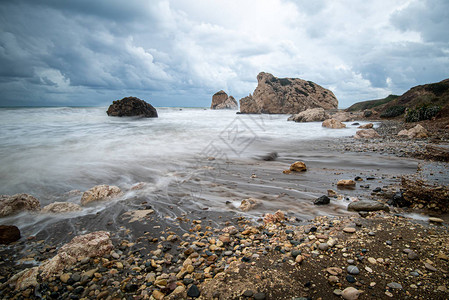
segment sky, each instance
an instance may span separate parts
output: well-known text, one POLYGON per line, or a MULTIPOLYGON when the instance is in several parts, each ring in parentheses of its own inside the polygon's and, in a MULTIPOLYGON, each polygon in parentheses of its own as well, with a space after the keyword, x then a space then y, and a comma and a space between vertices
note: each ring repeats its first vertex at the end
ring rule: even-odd
POLYGON ((0 5, 0 106, 105 106, 118 99, 128 96, 136 96, 156 106, 209 107, 213 93, 223 89, 238 100, 252 93, 257 85, 256 75, 261 71, 271 73, 277 77, 293 77, 312 81, 334 92, 342 109, 358 101, 382 98, 392 94, 402 94, 415 85, 441 81, 449 76, 449 0, 374 0, 370 1, 302 0, 102 0, 1 0, 0 5))

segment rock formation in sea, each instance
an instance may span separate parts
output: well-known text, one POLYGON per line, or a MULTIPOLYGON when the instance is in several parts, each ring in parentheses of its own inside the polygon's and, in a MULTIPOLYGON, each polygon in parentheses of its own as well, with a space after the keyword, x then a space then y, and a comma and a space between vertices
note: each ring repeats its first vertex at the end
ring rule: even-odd
POLYGON ((236 109, 238 108, 238 104, 234 97, 233 96, 229 96, 222 90, 220 90, 220 91, 214 94, 212 98, 211 109, 236 109))
POLYGON ((3 217, 15 214, 25 210, 32 211, 36 211, 40 210, 40 204, 39 200, 30 195, 26 194, 17 194, 12 196, 4 195, 0 195, 0 217, 3 217))
POLYGON ((120 117, 127 116, 136 116, 154 118, 158 116, 156 109, 150 104, 138 98, 134 97, 126 97, 122 99, 114 101, 109 107, 107 111, 108 116, 116 116, 120 117))
POLYGON ((240 113, 251 113, 290 114, 296 114, 311 108, 336 109, 338 106, 338 101, 334 95, 330 90, 326 89, 315 83, 297 78, 278 78, 268 73, 262 72, 257 75, 258 85, 253 94, 241 99, 240 102, 240 113))

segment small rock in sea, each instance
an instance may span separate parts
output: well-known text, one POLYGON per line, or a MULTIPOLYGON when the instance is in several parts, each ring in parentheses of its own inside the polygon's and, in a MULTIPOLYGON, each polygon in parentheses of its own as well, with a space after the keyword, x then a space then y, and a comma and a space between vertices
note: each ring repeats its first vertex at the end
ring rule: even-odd
POLYGON ((363 181, 363 180, 360 176, 356 176, 354 179, 354 181, 363 181))
POLYGON ((21 234, 19 229, 15 226, 11 225, 0 225, 0 244, 8 244, 16 241, 20 239, 21 238, 21 234))
POLYGON ((323 251, 326 251, 329 247, 330 246, 326 243, 320 243, 318 246, 319 249, 323 251))
POLYGON ((187 296, 191 297, 196 298, 200 296, 200 292, 198 288, 195 284, 192 284, 188 290, 187 292, 187 296))
POLYGON ((355 283, 356 281, 356 280, 352 275, 348 275, 347 274, 346 279, 349 283, 355 283))
POLYGON ((254 295, 254 299, 257 300, 264 300, 266 297, 265 293, 261 292, 258 292, 260 293, 257 293, 254 295))
POLYGON ((398 283, 394 282, 390 282, 392 283, 388 283, 387 285, 389 288, 396 289, 402 289, 402 285, 398 283))
POLYGON ((330 198, 328 196, 324 195, 314 200, 314 205, 325 205, 330 203, 330 198))
POLYGON ((346 233, 355 233, 356 231, 356 229, 352 227, 347 227, 343 228, 343 231, 346 233))
POLYGON ((433 217, 429 217, 429 222, 438 223, 442 223, 445 221, 440 218, 433 217))
POLYGON ((342 297, 347 300, 354 300, 358 299, 359 296, 362 292, 353 287, 347 287, 349 288, 345 288, 342 292, 342 297))
POLYGON ((266 161, 273 161, 277 159, 278 155, 278 153, 276 152, 272 152, 262 157, 263 160, 266 161))
POLYGON ((355 181, 351 180, 340 180, 337 182, 337 186, 339 187, 354 188, 356 185, 355 181))
POLYGON ((307 171, 307 168, 304 162, 298 161, 297 161, 291 165, 289 171, 296 172, 302 172, 307 171))
POLYGON ((378 193, 382 191, 383 190, 379 187, 376 187, 373 191, 374 193, 378 193))
POLYGON ((360 272, 357 266, 351 265, 347 267, 347 271, 349 274, 356 275, 360 273, 360 272))

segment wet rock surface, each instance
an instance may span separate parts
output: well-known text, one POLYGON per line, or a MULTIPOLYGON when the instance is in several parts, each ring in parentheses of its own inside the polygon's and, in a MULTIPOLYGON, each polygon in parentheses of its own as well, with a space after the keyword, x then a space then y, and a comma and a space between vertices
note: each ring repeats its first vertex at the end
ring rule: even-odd
POLYGON ((107 111, 107 116, 125 117, 129 117, 134 116, 152 118, 158 118, 157 110, 150 104, 138 98, 134 97, 127 97, 120 100, 115 100, 109 107, 107 111))

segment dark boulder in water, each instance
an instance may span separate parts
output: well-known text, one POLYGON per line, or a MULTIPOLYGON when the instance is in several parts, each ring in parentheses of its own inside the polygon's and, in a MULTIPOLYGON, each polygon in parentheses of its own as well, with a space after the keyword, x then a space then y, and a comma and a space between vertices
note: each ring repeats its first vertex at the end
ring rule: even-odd
POLYGON ((109 107, 107 111, 108 116, 116 116, 120 117, 127 116, 136 116, 152 118, 158 117, 156 109, 150 104, 138 98, 134 97, 126 97, 122 99, 114 101, 109 107))
POLYGON ((21 236, 20 231, 16 226, 6 225, 0 225, 0 244, 8 244, 16 241, 20 239, 21 236))

